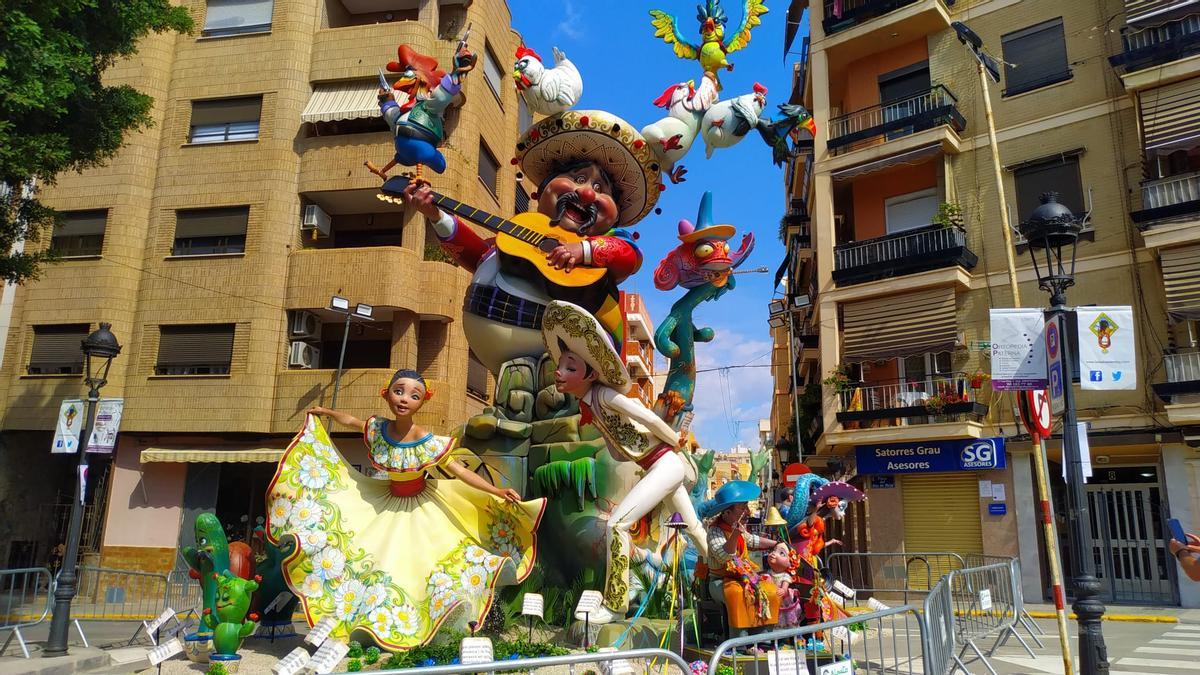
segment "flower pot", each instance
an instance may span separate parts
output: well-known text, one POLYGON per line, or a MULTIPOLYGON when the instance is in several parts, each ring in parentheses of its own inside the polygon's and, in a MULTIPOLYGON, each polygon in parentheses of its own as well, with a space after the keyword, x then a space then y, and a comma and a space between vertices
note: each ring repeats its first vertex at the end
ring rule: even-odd
POLYGON ((231 675, 239 672, 240 662, 242 658, 241 655, 214 654, 209 655, 209 663, 219 663, 225 666, 226 673, 231 675))
POLYGON ((193 662, 202 664, 210 662, 210 657, 213 647, 212 645, 211 634, 194 634, 187 635, 184 639, 185 651, 188 659, 193 662))

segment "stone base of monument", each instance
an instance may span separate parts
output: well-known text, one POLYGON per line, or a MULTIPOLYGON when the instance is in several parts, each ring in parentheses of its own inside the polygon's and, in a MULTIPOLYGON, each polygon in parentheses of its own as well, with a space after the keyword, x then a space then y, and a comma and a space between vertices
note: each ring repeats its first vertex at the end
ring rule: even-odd
MULTIPOLYGON (((589 644, 601 648, 614 646, 628 628, 628 634, 621 646, 621 650, 652 648, 657 648, 662 643, 664 635, 670 631, 671 635, 666 648, 675 652, 678 648, 678 635, 675 629, 678 625, 678 621, 670 621, 663 619, 652 619, 640 618, 636 620, 622 620, 598 626, 589 623, 589 644)), ((584 621, 574 621, 568 632, 568 638, 574 646, 581 646, 583 642, 584 621)), ((692 610, 684 610, 685 624, 690 630, 692 610)), ((694 639, 689 632, 688 637, 689 643, 694 639)))

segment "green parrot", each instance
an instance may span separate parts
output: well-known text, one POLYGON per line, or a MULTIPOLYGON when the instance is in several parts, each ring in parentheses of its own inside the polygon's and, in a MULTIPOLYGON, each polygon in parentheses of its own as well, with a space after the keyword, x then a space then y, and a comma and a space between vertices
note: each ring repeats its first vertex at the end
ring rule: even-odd
POLYGON ((699 60, 706 76, 710 75, 720 90, 717 70, 732 70, 733 66, 726 58, 728 54, 743 48, 749 43, 752 28, 761 24, 760 16, 769 11, 762 0, 744 0, 744 11, 741 24, 736 28, 730 41, 725 41, 725 26, 729 19, 718 0, 705 0, 705 4, 697 6, 697 19, 700 24, 701 45, 697 45, 688 41, 679 30, 677 18, 660 10, 650 10, 655 36, 674 46, 674 53, 680 59, 699 60))
MULTIPOLYGON (((190 576, 198 580, 202 590, 202 607, 205 612, 215 611, 217 599, 217 586, 216 577, 229 571, 229 559, 228 542, 224 531, 215 515, 211 513, 198 514, 194 524, 196 547, 184 547, 183 556, 190 568, 190 576)), ((197 633, 202 635, 211 633, 203 623, 197 633)))

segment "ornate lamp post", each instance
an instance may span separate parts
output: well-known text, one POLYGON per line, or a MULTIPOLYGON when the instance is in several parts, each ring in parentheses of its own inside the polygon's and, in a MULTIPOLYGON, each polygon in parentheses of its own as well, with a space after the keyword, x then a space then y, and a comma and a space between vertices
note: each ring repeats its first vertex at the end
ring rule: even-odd
POLYGON ((72 505, 64 558, 54 591, 54 609, 47 642, 43 654, 46 658, 67 655, 71 604, 77 588, 76 566, 81 535, 85 499, 83 479, 88 466, 87 445, 100 390, 107 383, 107 376, 113 360, 121 351, 121 346, 111 331, 111 323, 101 322, 99 328, 80 342, 85 359, 86 384, 89 388, 87 409, 80 433, 78 468, 75 484, 75 498, 72 505))
MULTIPOLYGON (((1074 361, 1070 340, 1064 337, 1060 339, 1064 405, 1062 443, 1063 460, 1067 466, 1067 478, 1071 560, 1073 568, 1072 588, 1075 598, 1073 605, 1079 628, 1079 665, 1081 673, 1104 675, 1109 672, 1106 647, 1102 633, 1101 620, 1105 607, 1099 598, 1100 584, 1095 575, 1094 560, 1085 547, 1085 526, 1088 521, 1088 510, 1077 429, 1076 406, 1072 385, 1074 361)), ((1040 288, 1050 294, 1051 309, 1047 312, 1048 319, 1055 321, 1074 313, 1066 305, 1065 290, 1074 285, 1077 241, 1083 224, 1068 208, 1059 202, 1057 193, 1049 192, 1040 196, 1041 205, 1018 228, 1027 241, 1040 288)))

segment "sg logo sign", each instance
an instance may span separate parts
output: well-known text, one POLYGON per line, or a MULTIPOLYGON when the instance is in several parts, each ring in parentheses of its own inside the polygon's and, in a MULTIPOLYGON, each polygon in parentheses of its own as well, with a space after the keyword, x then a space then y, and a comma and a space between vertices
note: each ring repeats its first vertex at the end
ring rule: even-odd
POLYGON ((963 448, 960 455, 960 464, 963 469, 993 469, 997 466, 998 455, 992 440, 980 440, 963 448))

